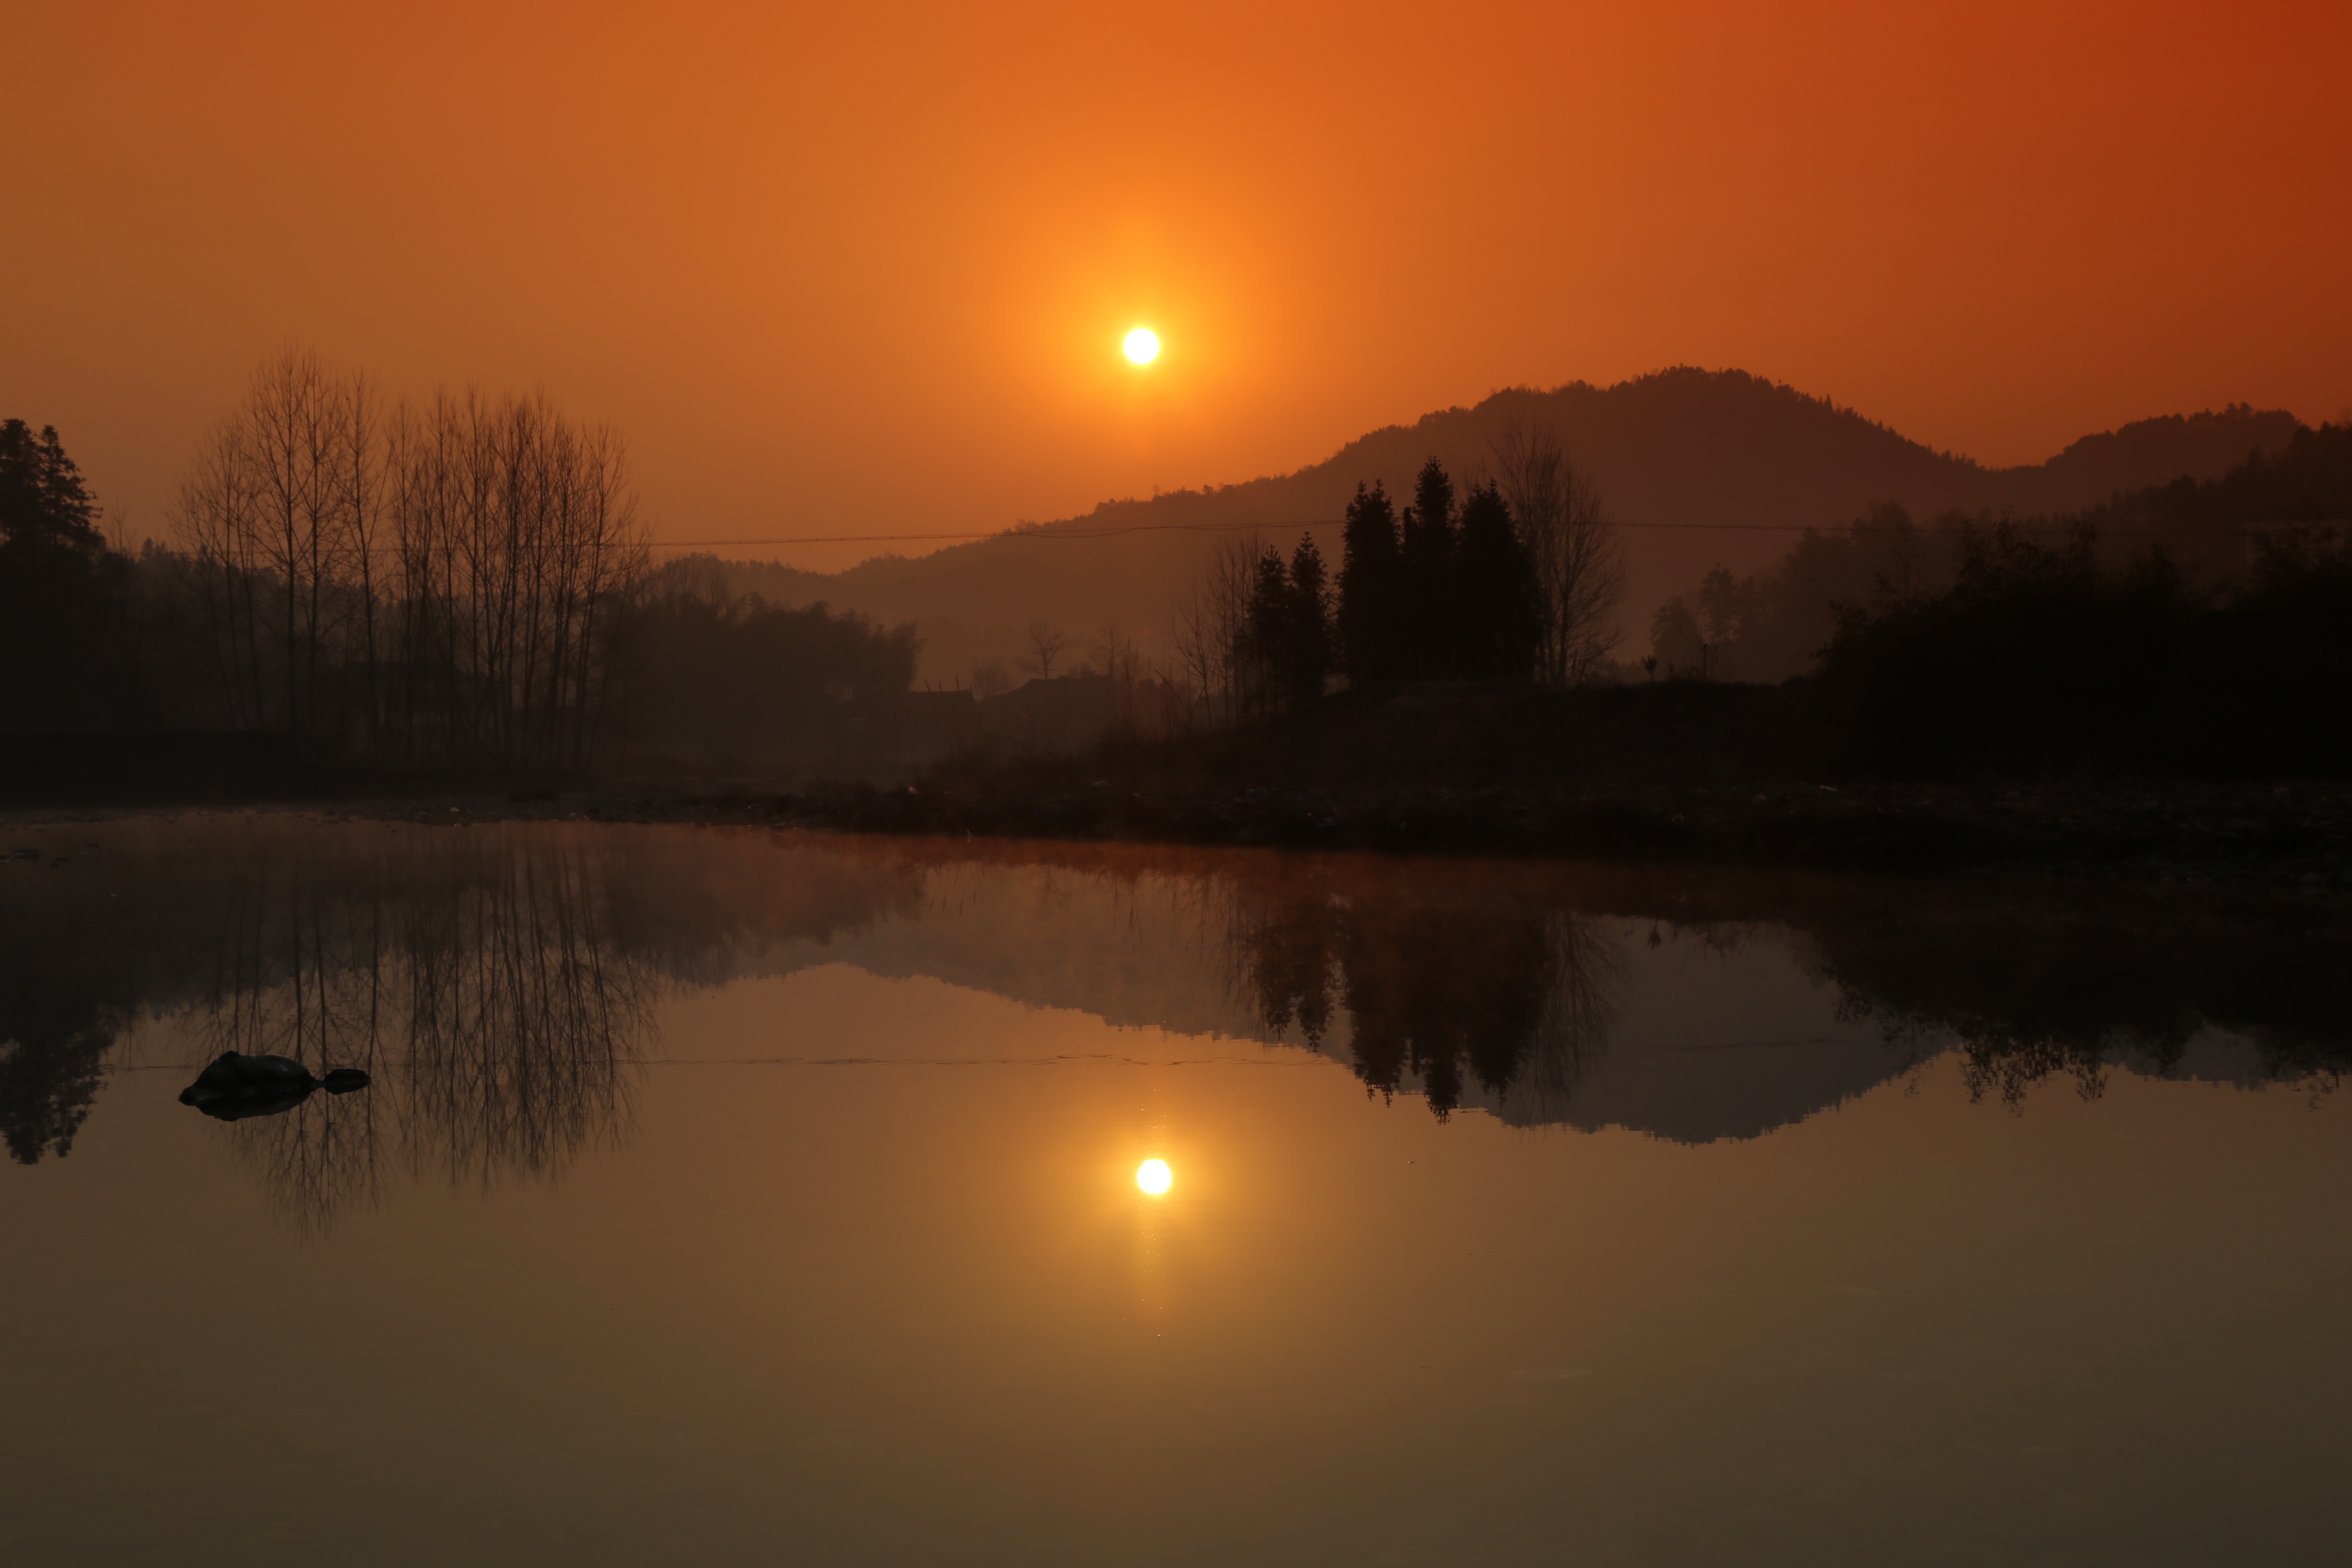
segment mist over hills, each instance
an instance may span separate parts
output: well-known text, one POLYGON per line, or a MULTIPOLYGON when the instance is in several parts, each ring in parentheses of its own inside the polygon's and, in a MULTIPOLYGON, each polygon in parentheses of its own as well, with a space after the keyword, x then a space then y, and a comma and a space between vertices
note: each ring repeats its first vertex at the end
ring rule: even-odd
POLYGON ((1645 625, 1653 608, 1713 564, 1754 571, 1785 552, 1794 528, 1835 526, 1884 501, 1898 501, 1922 518, 1951 510, 2033 515, 2088 509, 2122 489, 2220 475, 2254 451, 2283 447, 2301 424, 2291 413, 2244 406, 2147 419, 2081 438, 2044 463, 1995 469, 1922 445, 1853 410, 1741 372, 1674 368, 1602 388, 1578 382, 1546 392, 1517 388, 1361 436, 1325 460, 1284 476, 1101 503, 1084 516, 1010 531, 915 559, 888 554, 829 575, 764 563, 734 563, 732 584, 793 605, 822 600, 890 621, 913 620, 926 640, 921 680, 952 685, 981 658, 1010 658, 1032 620, 1052 621, 1082 640, 1115 622, 1151 657, 1163 655, 1175 612, 1220 540, 1258 531, 1287 547, 1309 525, 1336 565, 1339 521, 1359 481, 1381 480, 1396 495, 1432 455, 1460 477, 1478 474, 1505 429, 1520 421, 1553 424, 1622 525, 1632 580, 1622 613, 1629 633, 1645 625))

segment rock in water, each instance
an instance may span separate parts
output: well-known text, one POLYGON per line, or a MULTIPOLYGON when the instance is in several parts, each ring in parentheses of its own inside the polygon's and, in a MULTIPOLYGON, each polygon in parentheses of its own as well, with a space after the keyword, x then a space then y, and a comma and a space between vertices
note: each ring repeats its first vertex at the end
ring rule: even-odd
POLYGON ((358 1068, 331 1069, 322 1080, 300 1063, 277 1055, 246 1055, 231 1051, 215 1058, 180 1095, 180 1101, 217 1119, 232 1121, 257 1115, 278 1114, 292 1108, 321 1088, 339 1095, 369 1086, 369 1076, 358 1068))

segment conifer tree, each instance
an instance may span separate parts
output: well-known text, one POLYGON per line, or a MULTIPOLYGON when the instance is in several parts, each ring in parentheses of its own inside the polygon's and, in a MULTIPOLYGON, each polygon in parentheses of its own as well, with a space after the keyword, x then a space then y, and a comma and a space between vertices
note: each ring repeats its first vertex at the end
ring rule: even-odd
POLYGON ((44 426, 37 435, 24 420, 12 418, 0 423, 0 548, 26 553, 68 553, 93 560, 102 553, 105 545, 96 525, 98 508, 74 462, 66 455, 55 427, 44 426))
POLYGON ((1402 676, 1416 679, 1444 679, 1455 673, 1453 584, 1455 547, 1454 484, 1439 460, 1433 456, 1424 465, 1416 479, 1414 503, 1404 512, 1402 547, 1402 613, 1405 649, 1402 676))
POLYGON ((131 693, 125 587, 129 563, 109 550, 97 524, 98 505, 52 426, 35 432, 25 421, 0 421, 0 730, 72 728, 122 720, 131 693))
POLYGON ((1528 679, 1534 672, 1542 634, 1540 594, 1529 551, 1514 528, 1508 506, 1494 485, 1475 486, 1464 505, 1454 560, 1454 663, 1455 672, 1466 679, 1528 679))
POLYGON ((1382 487, 1376 481, 1368 491, 1361 483, 1347 509, 1338 593, 1337 622, 1340 667, 1353 687, 1373 686, 1398 679, 1402 661, 1402 563, 1394 510, 1382 487))

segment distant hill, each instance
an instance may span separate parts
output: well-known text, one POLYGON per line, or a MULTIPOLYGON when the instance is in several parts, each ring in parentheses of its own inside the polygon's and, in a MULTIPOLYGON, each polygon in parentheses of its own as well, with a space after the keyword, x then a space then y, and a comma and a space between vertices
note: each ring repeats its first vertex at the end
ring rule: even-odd
POLYGON ((1923 446, 1852 410, 1741 372, 1679 368, 1601 388, 1579 382, 1546 393, 1518 388, 1360 437, 1324 461, 1285 476, 1100 504, 1085 516, 1003 534, 920 558, 882 557, 830 576, 758 563, 732 567, 734 584, 794 605, 822 599, 888 620, 915 620, 927 640, 923 679, 945 683, 962 678, 977 657, 1010 658, 1031 620, 1051 620, 1080 640, 1115 621, 1151 656, 1164 652, 1174 612, 1218 540, 1258 529, 1287 548, 1310 522, 1336 561, 1337 523, 1359 480, 1381 480, 1395 494, 1432 455, 1458 475, 1475 475, 1507 426, 1529 419, 1555 425, 1625 530, 1632 581, 1624 616, 1629 630, 1645 624, 1652 608, 1712 563, 1753 571, 1786 550, 1790 528, 1837 524, 1880 501, 1900 501, 1920 516, 1953 510, 2042 513, 2090 509, 2125 489, 2221 475, 2255 451, 2283 447, 2301 426, 2290 413, 2243 406, 2145 420, 2078 440, 2044 464, 1997 469, 1923 446))

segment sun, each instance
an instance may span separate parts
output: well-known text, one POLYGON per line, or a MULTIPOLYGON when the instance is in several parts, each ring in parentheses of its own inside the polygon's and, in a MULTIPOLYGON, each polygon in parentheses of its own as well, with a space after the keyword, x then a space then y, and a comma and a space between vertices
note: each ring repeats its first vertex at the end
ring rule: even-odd
POLYGON ((1157 1159, 1151 1159, 1142 1163, 1136 1173, 1137 1185, 1147 1194, 1157 1195, 1166 1193, 1172 1184, 1172 1174, 1166 1162, 1157 1159))
POLYGON ((1146 328, 1139 327, 1130 331, 1124 340, 1123 348, 1127 358, 1138 366, 1151 363, 1160 353, 1160 342, 1156 333, 1146 328))

